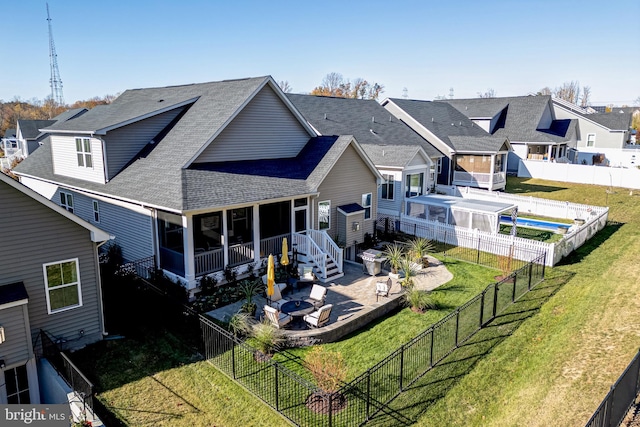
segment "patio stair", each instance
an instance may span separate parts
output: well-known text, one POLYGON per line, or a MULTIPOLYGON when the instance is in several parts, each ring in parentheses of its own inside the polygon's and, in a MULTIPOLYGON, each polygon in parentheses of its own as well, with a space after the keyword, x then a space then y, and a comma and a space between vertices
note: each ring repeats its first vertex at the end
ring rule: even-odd
POLYGON ((340 272, 337 265, 335 263, 327 254, 326 256, 327 274, 326 278, 321 277, 321 273, 318 268, 314 268, 316 276, 320 282, 324 283, 328 283, 333 281, 344 276, 344 272, 340 272))

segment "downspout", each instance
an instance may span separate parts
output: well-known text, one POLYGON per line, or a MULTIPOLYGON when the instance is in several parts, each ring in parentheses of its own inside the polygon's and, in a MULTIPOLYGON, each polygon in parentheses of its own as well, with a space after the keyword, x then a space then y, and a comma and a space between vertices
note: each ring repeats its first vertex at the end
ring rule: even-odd
POLYGON ((95 251, 94 256, 97 261, 95 265, 96 274, 96 278, 100 292, 98 292, 98 302, 100 314, 102 329, 101 333, 103 337, 110 335, 106 330, 106 326, 104 314, 104 307, 102 289, 102 283, 100 271, 100 266, 99 259, 98 250, 101 246, 110 241, 115 239, 115 236, 111 235, 109 239, 95 245, 95 251))

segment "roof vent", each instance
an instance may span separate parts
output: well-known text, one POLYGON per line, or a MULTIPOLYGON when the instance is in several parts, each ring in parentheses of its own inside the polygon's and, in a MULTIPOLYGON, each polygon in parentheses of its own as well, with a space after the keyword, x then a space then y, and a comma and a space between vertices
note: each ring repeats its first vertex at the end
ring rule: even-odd
POLYGON ((157 101, 159 102, 164 102, 164 99, 160 99, 160 100, 157 101))
POLYGON ((434 122, 434 118, 433 116, 431 122, 433 123, 434 122))
POLYGON ((392 122, 392 117, 390 114, 389 118, 389 122, 392 122))
POLYGON ((468 106, 465 106, 465 110, 468 110, 468 106))
POLYGON ((453 126, 455 126, 455 124, 453 123, 450 124, 453 126))
POLYGON ((324 119, 327 120, 327 113, 324 113, 324 119))
POLYGON ((385 156, 385 150, 382 150, 382 156, 385 156))
POLYGON ((461 120, 459 123, 459 126, 463 125, 462 124, 461 120))
POLYGON ((374 122, 375 122, 375 118, 373 115, 371 121, 374 122))

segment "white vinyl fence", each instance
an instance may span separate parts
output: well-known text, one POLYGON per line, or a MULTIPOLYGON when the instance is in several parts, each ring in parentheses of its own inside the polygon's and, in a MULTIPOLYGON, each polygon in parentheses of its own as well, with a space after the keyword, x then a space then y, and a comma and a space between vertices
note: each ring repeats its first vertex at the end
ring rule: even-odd
POLYGON ((574 250, 582 245, 606 225, 609 208, 572 203, 465 187, 457 189, 462 197, 483 200, 500 200, 518 205, 519 214, 524 216, 528 213, 534 215, 568 219, 579 219, 585 221, 581 225, 577 222, 570 227, 566 235, 558 242, 548 243, 502 234, 494 234, 423 219, 402 215, 399 219, 400 231, 410 234, 457 246, 478 249, 482 251, 504 256, 512 256, 516 259, 529 262, 539 254, 546 252, 546 266, 553 266, 574 250))
POLYGON ((626 188, 631 189, 640 189, 640 169, 636 168, 626 168, 571 164, 545 162, 521 160, 519 165, 518 176, 528 178, 537 178, 555 181, 577 183, 626 188))

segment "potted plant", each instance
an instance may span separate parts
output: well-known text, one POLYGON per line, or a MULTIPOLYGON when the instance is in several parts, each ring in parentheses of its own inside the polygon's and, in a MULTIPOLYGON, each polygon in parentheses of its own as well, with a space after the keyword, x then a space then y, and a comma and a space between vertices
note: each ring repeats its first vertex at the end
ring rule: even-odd
POLYGON ((413 260, 417 263, 425 268, 428 267, 428 261, 427 254, 434 251, 434 246, 431 240, 421 237, 416 237, 409 242, 409 252, 413 260))
POLYGON ((242 306, 241 310, 251 316, 255 316, 257 305, 253 301, 253 297, 258 294, 260 290, 262 285, 261 280, 253 279, 255 280, 244 280, 240 283, 239 288, 240 292, 243 297, 245 301, 242 306))
POLYGON ((420 313, 424 313, 428 309, 435 309, 437 305, 431 296, 428 292, 423 290, 419 290, 414 287, 409 287, 406 291, 403 297, 405 302, 410 308, 413 312, 420 313))
POLYGON ((414 286, 413 279, 416 274, 416 269, 415 271, 416 266, 414 262, 410 259, 406 257, 403 257, 400 262, 399 266, 403 273, 403 277, 400 281, 401 286, 404 288, 410 288, 414 286))
POLYGON ((398 271, 401 262, 405 255, 405 248, 397 243, 392 245, 387 245, 384 252, 384 255, 389 263, 391 271, 390 272, 390 277, 398 278, 398 271))
POLYGON ((308 397, 306 403, 307 407, 313 412, 323 414, 328 414, 330 410, 335 413, 347 407, 347 400, 343 394, 339 393, 340 386, 347 379, 347 366, 341 353, 336 351, 332 351, 320 346, 315 346, 305 357, 305 365, 312 374, 319 389, 308 397))

